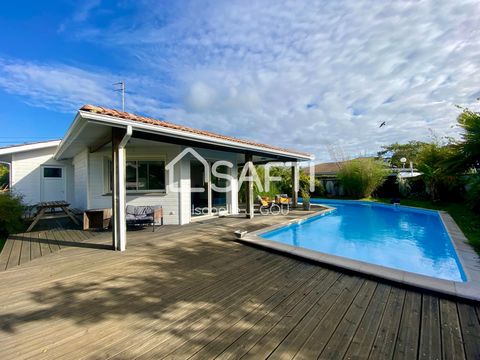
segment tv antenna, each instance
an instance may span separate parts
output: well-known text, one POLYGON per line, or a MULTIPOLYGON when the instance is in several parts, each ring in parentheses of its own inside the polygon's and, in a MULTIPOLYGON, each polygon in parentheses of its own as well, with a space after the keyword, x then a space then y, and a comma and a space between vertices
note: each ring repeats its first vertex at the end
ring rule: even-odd
POLYGON ((120 87, 119 89, 115 89, 115 91, 120 91, 122 96, 122 112, 126 111, 125 110, 125 83, 122 79, 122 81, 114 84, 112 85, 120 85, 120 87))

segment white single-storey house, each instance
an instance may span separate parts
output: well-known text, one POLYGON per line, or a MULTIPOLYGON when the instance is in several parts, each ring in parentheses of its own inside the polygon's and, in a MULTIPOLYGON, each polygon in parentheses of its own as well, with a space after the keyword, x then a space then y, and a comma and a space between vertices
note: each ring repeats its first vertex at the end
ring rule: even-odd
MULTIPOLYGON (((0 162, 10 165, 10 185, 12 191, 23 195, 25 202, 31 204, 46 201, 65 200, 78 209, 113 208, 113 244, 116 249, 123 250, 126 244, 125 205, 162 205, 165 224, 186 224, 201 216, 213 216, 220 207, 230 214, 238 214, 238 168, 249 162, 256 164, 274 161, 293 163, 312 160, 312 156, 308 154, 177 125, 164 121, 91 105, 85 105, 78 111, 73 122, 62 140, 48 141, 0 148, 0 162), (215 191, 212 185, 226 180, 211 175, 204 163, 211 164, 219 160, 229 161, 233 166, 224 165, 217 168, 218 172, 232 175, 230 190, 225 193, 215 191), (194 208, 203 208, 202 212, 193 212, 194 208), (203 192, 191 189, 204 188, 203 192)), ((252 182, 248 182, 246 187, 247 215, 253 216, 252 182)), ((299 171, 292 170, 294 175, 299 171)))

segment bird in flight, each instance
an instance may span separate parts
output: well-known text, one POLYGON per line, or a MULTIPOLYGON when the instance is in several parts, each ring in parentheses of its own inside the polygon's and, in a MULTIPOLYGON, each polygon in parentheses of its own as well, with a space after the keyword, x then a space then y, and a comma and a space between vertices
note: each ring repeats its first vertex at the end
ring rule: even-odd
POLYGON ((380 124, 379 128, 380 128, 386 125, 386 122, 384 121, 380 124))

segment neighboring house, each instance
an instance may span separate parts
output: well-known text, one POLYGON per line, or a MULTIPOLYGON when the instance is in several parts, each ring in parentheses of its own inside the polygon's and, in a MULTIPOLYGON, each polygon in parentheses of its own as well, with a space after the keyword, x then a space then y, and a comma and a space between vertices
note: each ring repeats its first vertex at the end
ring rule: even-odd
MULTIPOLYGON (((343 188, 337 177, 337 174, 344 163, 351 161, 352 160, 344 160, 346 161, 331 162, 316 164, 314 168, 315 178, 322 183, 327 196, 343 196, 344 194, 343 188)), ((404 168, 390 168, 391 172, 388 176, 387 181, 377 190, 382 191, 385 197, 392 196, 398 196, 399 189, 398 191, 397 177, 404 178, 409 178, 421 175, 422 174, 413 168, 402 169, 404 168)))
POLYGON ((316 164, 314 168, 315 178, 321 182, 325 190, 327 196, 343 196, 344 193, 341 185, 337 178, 337 174, 340 169, 342 162, 328 162, 324 163, 316 164))
MULTIPOLYGON (((314 170, 316 179, 322 182, 324 188, 327 196, 343 196, 344 194, 343 188, 340 182, 337 178, 337 174, 341 168, 342 164, 347 163, 354 159, 334 162, 320 163, 315 165, 314 170)), ((367 157, 360 157, 356 159, 369 158, 367 157)))
POLYGON ((48 141, 0 148, 0 161, 9 164, 9 184, 12 190, 23 195, 24 201, 28 204, 32 204, 37 203, 43 200, 56 199, 61 199, 73 202, 73 167, 70 161, 58 161, 53 157, 61 140, 48 141))
MULTIPOLYGON (((214 192, 211 185, 219 180, 205 175, 205 165, 191 153, 181 157, 169 170, 166 165, 187 149, 192 149, 209 163, 219 160, 227 160, 233 164, 233 168, 223 167, 220 171, 231 175, 237 180, 238 168, 248 161, 261 164, 270 161, 286 161, 293 162, 311 160, 312 156, 308 154, 212 133, 132 114, 85 104, 78 112, 73 122, 62 140, 0 148, 0 161, 9 163, 11 168, 10 183, 12 191, 23 194, 26 202, 32 204, 42 201, 57 200, 67 200, 74 207, 82 210, 96 208, 112 208, 121 211, 117 217, 121 219, 125 205, 162 205, 164 210, 164 220, 166 224, 186 224, 193 220, 192 207, 205 207, 205 215, 212 216, 218 207, 226 207, 231 215, 238 213, 238 180, 232 181, 231 190, 225 194, 214 192), (191 188, 204 187, 206 191, 200 195, 191 188), (169 186, 175 186, 180 192, 169 191, 169 186)), ((117 228, 124 234, 123 224, 114 224, 114 238, 121 236, 115 232, 117 228)))

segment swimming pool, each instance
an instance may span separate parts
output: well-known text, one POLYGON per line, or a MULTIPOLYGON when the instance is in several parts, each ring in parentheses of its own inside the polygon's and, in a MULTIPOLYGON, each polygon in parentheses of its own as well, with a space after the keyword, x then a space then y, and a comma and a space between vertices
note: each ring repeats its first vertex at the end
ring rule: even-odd
POLYGON ((434 211, 367 202, 312 199, 312 203, 323 204, 334 207, 333 211, 313 217, 299 223, 293 223, 278 229, 261 234, 260 237, 273 241, 368 263, 442 279, 465 283, 466 277, 451 240, 438 213, 434 211))

